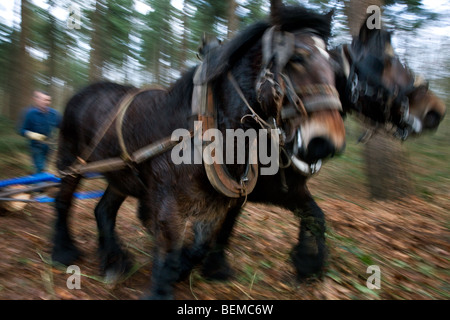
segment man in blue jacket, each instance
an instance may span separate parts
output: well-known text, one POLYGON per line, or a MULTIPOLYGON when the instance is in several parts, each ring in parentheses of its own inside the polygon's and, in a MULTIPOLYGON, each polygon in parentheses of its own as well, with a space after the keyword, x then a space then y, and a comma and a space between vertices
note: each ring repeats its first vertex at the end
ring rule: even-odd
POLYGON ((51 135, 54 128, 59 128, 61 120, 61 115, 54 109, 50 108, 51 98, 48 94, 42 91, 35 91, 33 94, 33 105, 28 108, 21 126, 19 132, 22 136, 27 137, 30 141, 32 159, 37 173, 39 173, 45 170, 47 158, 49 151, 49 146, 47 142, 51 135))

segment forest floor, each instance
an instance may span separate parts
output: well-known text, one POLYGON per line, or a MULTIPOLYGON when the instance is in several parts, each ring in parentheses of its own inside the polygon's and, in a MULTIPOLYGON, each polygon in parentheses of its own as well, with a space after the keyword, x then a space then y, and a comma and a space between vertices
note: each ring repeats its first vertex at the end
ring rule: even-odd
MULTIPOLYGON (((397 201, 380 201, 370 199, 363 168, 363 146, 355 143, 358 126, 346 120, 348 140, 345 154, 326 163, 320 173, 311 179, 308 185, 317 202, 325 213, 327 226, 326 239, 329 252, 326 267, 322 277, 305 283, 298 283, 289 256, 290 251, 297 241, 299 221, 291 212, 272 206, 248 203, 245 207, 233 234, 227 256, 234 273, 233 278, 225 282, 207 281, 196 268, 188 279, 175 285, 175 298, 188 300, 203 299, 275 300, 362 299, 429 299, 446 300, 450 298, 450 213, 449 122, 448 116, 436 134, 405 142, 405 151, 409 157, 408 166, 415 190, 414 194, 397 201), (371 274, 367 272, 368 266, 378 266, 381 274, 381 289, 369 289, 366 283, 371 274)), ((65 269, 53 267, 49 264, 54 210, 52 205, 43 203, 29 204, 22 210, 13 212, 0 210, 0 300, 85 299, 93 300, 138 299, 149 293, 152 260, 152 238, 141 224, 136 215, 136 200, 128 199, 121 207, 117 220, 117 231, 127 251, 132 255, 134 263, 133 272, 123 281, 114 285, 104 282, 99 273, 99 262, 97 256, 97 231, 93 210, 98 200, 74 200, 71 226, 76 244, 83 252, 83 257, 77 263, 81 271, 81 289, 67 289, 68 276, 65 269)), ((7 150, 0 142, 3 152, 0 158, 0 180, 28 174, 30 169, 29 159, 25 149, 7 150)), ((82 185, 83 190, 96 190, 104 188, 105 184, 102 180, 90 180, 82 185)), ((53 196, 57 189, 48 189, 46 193, 53 196)))

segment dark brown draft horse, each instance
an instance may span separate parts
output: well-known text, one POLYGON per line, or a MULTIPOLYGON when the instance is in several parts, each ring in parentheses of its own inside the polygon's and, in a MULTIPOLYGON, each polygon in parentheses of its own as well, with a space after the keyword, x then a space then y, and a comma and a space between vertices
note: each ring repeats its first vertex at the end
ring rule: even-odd
MULTIPOLYGON (((336 84, 343 107, 343 114, 352 112, 363 116, 371 123, 383 127, 389 123, 396 128, 396 135, 403 140, 410 134, 417 134, 423 131, 437 128, 445 113, 445 104, 431 92, 425 82, 417 77, 403 65, 393 51, 390 32, 379 29, 368 29, 364 22, 358 37, 354 39, 352 45, 344 45, 330 52, 336 64, 336 84)), ((323 269, 326 255, 325 234, 326 227, 324 214, 312 197, 306 185, 311 173, 304 170, 304 166, 296 166, 294 161, 291 166, 281 170, 276 176, 261 176, 248 201, 273 204, 287 209, 295 213, 301 220, 298 243, 291 252, 291 257, 297 272, 298 279, 301 280, 315 274, 319 274, 323 269)), ((214 247, 208 254, 202 268, 203 274, 213 279, 225 279, 230 276, 231 270, 226 260, 224 252, 240 210, 236 208, 230 211, 219 233, 214 247)), ((288 149, 291 154, 297 151, 298 158, 305 160, 303 148, 289 144, 288 149)), ((300 128, 299 138, 303 135, 300 128)))
MULTIPOLYGON (((248 163, 217 165, 174 163, 168 151, 138 164, 126 156, 145 146, 170 136, 177 129, 192 130, 194 119, 200 120, 208 128, 216 127, 223 133, 228 129, 258 130, 268 126, 280 133, 280 140, 287 145, 294 140, 299 126, 307 133, 304 156, 313 164, 319 160, 342 150, 344 146, 345 131, 340 113, 341 107, 335 87, 333 70, 325 44, 331 30, 330 15, 322 15, 300 7, 289 7, 281 11, 275 27, 267 22, 255 23, 229 42, 210 51, 200 67, 188 71, 167 91, 152 90, 136 93, 136 89, 110 83, 93 84, 76 94, 67 104, 61 127, 57 165, 63 176, 55 204, 57 214, 52 260, 69 266, 81 255, 69 233, 69 212, 74 192, 82 177, 76 170, 72 170, 75 165, 123 156, 128 164, 128 168, 104 173, 110 185, 94 211, 99 231, 99 248, 103 272, 109 277, 114 277, 128 270, 130 262, 114 230, 117 211, 127 196, 139 198, 139 217, 155 237, 150 297, 158 299, 173 298, 173 283, 189 271, 193 264, 203 257, 217 237, 229 213, 238 212, 256 182, 258 168, 248 163), (117 124, 118 107, 133 93, 135 97, 122 116, 121 135, 114 125, 104 126, 108 122, 117 124), (192 248, 183 247, 187 219, 193 219, 195 239, 192 248)), ((229 141, 224 133, 224 144, 229 141)))

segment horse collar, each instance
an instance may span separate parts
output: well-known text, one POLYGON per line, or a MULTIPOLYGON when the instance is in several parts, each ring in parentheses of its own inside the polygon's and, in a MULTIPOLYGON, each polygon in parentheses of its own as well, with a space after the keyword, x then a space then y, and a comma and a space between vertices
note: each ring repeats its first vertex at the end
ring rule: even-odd
MULTIPOLYGON (((218 164, 215 160, 212 164, 208 164, 207 161, 203 161, 206 173, 209 181, 216 191, 227 197, 234 198, 247 197, 255 188, 258 176, 258 163, 252 164, 247 161, 246 166, 242 175, 238 182, 229 172, 225 164, 218 164)), ((214 106, 213 92, 211 86, 205 79, 206 63, 202 62, 197 69, 193 80, 194 84, 194 89, 192 99, 192 115, 198 119, 202 124, 202 135, 209 129, 213 129, 217 128, 217 113, 214 106)), ((204 154, 203 151, 208 145, 203 144, 200 151, 203 158, 204 154)))

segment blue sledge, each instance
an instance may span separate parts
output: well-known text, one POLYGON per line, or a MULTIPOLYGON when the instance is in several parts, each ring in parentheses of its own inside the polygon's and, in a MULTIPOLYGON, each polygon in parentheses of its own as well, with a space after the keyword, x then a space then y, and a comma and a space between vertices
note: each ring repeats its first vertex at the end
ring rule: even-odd
MULTIPOLYGON (((45 195, 37 196, 31 199, 19 199, 11 197, 11 196, 22 193, 30 192, 60 185, 61 179, 53 174, 46 172, 42 173, 9 179, 4 180, 0 180, 0 201, 13 201, 28 202, 47 203, 54 202, 54 198, 49 197, 45 195), (30 187, 20 188, 10 188, 13 186, 17 186, 30 185, 30 187)), ((82 200, 98 198, 102 196, 104 192, 100 190, 98 191, 94 191, 78 192, 74 193, 75 197, 82 200)), ((86 174, 85 177, 92 179, 101 177, 101 175, 94 173, 90 174, 86 174)))

